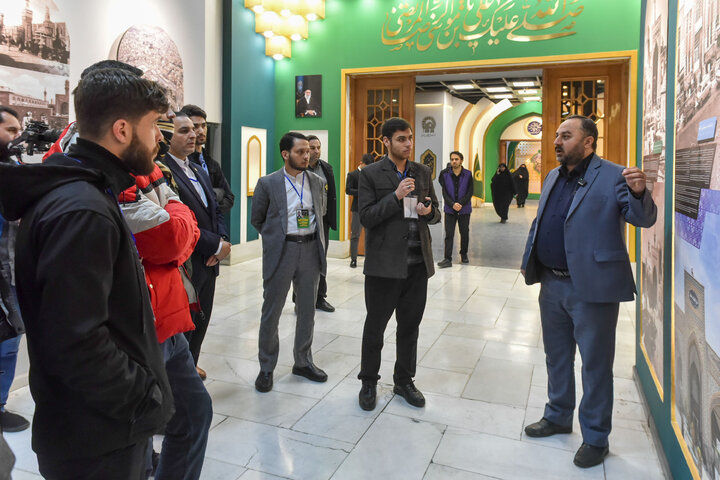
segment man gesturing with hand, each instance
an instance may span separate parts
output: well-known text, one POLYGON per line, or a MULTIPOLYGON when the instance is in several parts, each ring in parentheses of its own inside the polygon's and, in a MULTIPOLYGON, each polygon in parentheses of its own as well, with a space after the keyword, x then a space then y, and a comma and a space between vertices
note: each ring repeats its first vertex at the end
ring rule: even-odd
POLYGON ((363 382, 358 401, 363 410, 374 410, 376 403, 376 389, 385 329, 394 311, 397 319, 397 358, 394 371, 394 393, 402 396, 411 406, 424 407, 425 399, 413 382, 416 370, 418 333, 426 302, 428 278, 434 273, 430 232, 427 225, 438 223, 441 217, 431 178, 431 170, 426 166, 409 160, 413 145, 413 134, 410 124, 402 118, 390 118, 382 125, 382 139, 388 153, 385 157, 361 170, 358 190, 360 221, 366 230, 365 287, 366 318, 363 331, 361 369, 358 377, 363 382))
POLYGON ((548 398, 542 419, 526 427, 524 432, 533 438, 572 432, 575 397, 574 361, 576 345, 582 357, 583 396, 578 411, 583 441, 574 459, 575 465, 585 468, 600 464, 607 455, 613 405, 613 368, 619 302, 633 300, 636 289, 624 239, 626 222, 639 227, 649 227, 655 224, 657 209, 646 186, 645 174, 636 167, 624 168, 601 158, 595 153, 598 133, 595 123, 588 118, 574 115, 566 119, 558 128, 554 144, 556 156, 561 165, 549 173, 544 184, 537 215, 531 226, 522 263, 522 271, 527 284, 541 283, 539 299, 543 338, 548 374, 548 398))

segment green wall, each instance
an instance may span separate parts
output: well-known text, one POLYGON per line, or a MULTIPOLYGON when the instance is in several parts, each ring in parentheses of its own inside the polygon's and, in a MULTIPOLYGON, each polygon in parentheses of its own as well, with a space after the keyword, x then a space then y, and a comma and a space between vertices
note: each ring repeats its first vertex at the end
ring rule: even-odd
POLYGON ((526 102, 510 108, 504 111, 494 119, 485 133, 483 149, 484 152, 485 202, 492 202, 491 181, 499 164, 499 144, 502 134, 508 126, 521 119, 529 116, 538 115, 542 115, 542 102, 526 102))
POLYGON ((236 198, 235 204, 228 218, 232 244, 241 242, 241 221, 247 222, 247 240, 258 239, 258 234, 249 223, 252 196, 248 200, 247 212, 241 212, 241 185, 246 181, 241 174, 241 130, 243 126, 248 127, 262 128, 267 130, 267 156, 268 166, 272 169, 275 149, 274 132, 275 106, 275 88, 274 61, 265 55, 265 46, 264 37, 254 32, 254 13, 244 7, 244 0, 223 0, 223 131, 222 146, 223 158, 230 158, 232 162, 223 162, 224 172, 231 185, 236 198))
MULTIPOLYGON (((465 41, 444 50, 434 47, 422 52, 415 47, 391 51, 392 46, 383 44, 381 37, 387 16, 392 8, 398 6, 398 0, 326 0, 326 19, 310 23, 309 40, 292 43, 292 58, 278 61, 275 67, 276 135, 292 130, 329 130, 328 161, 335 167, 337 188, 341 181, 340 137, 341 133, 341 69, 446 62, 548 56, 637 49, 640 30, 640 2, 623 0, 585 0, 578 3, 584 7, 581 14, 573 18, 568 17, 561 25, 574 21, 573 30, 578 33, 562 38, 529 42, 510 41, 499 35, 497 45, 488 45, 489 34, 479 40, 474 52, 465 41), (323 106, 321 118, 295 118, 294 107, 295 75, 321 74, 323 78, 323 106)), ((513 2, 503 14, 508 21, 517 13, 522 18, 526 11, 522 6, 527 3, 532 9, 552 7, 557 2, 513 2)), ((337 239, 337 232, 331 232, 331 238, 337 239)), ((449 2, 454 5, 462 3, 456 0, 449 2)), ((495 2, 498 6, 507 2, 495 2)))

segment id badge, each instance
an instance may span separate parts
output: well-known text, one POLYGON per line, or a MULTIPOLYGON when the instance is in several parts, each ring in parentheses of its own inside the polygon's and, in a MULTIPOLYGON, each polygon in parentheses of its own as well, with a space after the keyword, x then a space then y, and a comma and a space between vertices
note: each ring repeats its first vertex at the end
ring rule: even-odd
POLYGON ((310 213, 309 209, 297 209, 296 211, 297 227, 300 229, 306 229, 310 227, 310 213))
POLYGON ((418 214, 416 209, 418 202, 418 197, 414 195, 408 195, 403 198, 403 202, 404 218, 418 219, 418 214))

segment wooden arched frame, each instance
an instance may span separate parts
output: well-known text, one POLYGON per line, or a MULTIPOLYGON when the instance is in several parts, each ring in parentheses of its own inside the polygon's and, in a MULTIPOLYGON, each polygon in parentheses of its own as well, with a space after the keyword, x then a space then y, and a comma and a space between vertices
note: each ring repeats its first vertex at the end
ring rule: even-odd
POLYGON ((253 135, 247 142, 246 158, 247 164, 247 188, 248 196, 254 196, 254 187, 259 179, 262 175, 262 144, 260 140, 257 136, 253 135))

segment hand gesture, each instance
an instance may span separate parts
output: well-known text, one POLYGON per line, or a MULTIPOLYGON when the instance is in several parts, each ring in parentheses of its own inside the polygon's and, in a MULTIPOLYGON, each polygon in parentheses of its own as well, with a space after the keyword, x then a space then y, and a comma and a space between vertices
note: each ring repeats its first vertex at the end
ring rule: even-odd
POLYGON ((400 200, 412 192, 415 188, 415 179, 407 177, 401 181, 396 190, 395 193, 399 201, 400 200))
MULTIPOLYGON (((416 210, 419 216, 420 215, 428 215, 432 210, 432 203, 431 205, 426 207, 424 203, 420 202, 417 203, 416 210)), ((431 198, 429 197, 425 197, 426 202, 431 200, 431 198)))
POLYGON ((462 205, 456 202, 455 202, 452 207, 455 211, 460 211, 462 209, 462 205))
POLYGON ((646 187, 646 176, 644 172, 637 167, 630 167, 625 169, 624 169, 622 173, 630 189, 637 195, 641 194, 645 191, 646 187))

